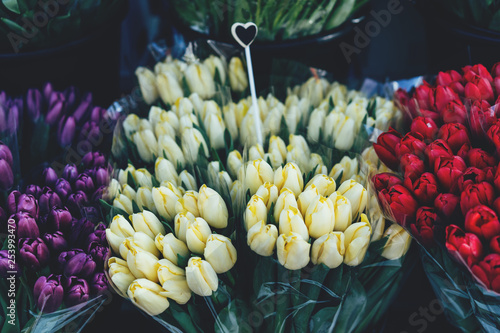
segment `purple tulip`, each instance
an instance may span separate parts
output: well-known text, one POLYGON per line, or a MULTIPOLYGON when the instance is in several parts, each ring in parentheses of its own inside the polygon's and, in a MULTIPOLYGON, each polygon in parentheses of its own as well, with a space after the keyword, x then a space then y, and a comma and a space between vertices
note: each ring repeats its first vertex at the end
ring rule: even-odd
POLYGON ((63 287, 61 283, 61 276, 52 274, 47 277, 43 276, 39 277, 34 286, 34 297, 37 303, 37 308, 45 313, 50 313, 55 311, 59 308, 62 303, 64 295, 64 291, 63 287))
POLYGON ((8 122, 7 117, 8 119, 8 113, 7 106, 3 105, 0 105, 0 133, 1 133, 5 132, 8 128, 8 122))
POLYGON ((105 273, 101 272, 94 274, 89 281, 91 293, 96 296, 100 295, 105 294, 108 289, 108 281, 106 277, 105 273))
POLYGON ((76 87, 72 86, 70 87, 69 87, 64 91, 64 95, 67 102, 68 109, 73 109, 74 106, 77 99, 78 91, 76 87))
POLYGON ((27 103, 27 108, 28 114, 31 119, 36 122, 40 116, 40 111, 42 107, 42 93, 37 89, 29 89, 27 93, 26 101, 27 103))
POLYGON ((93 169, 99 167, 105 167, 106 165, 106 157, 100 152, 89 152, 82 158, 82 162, 83 164, 86 169, 93 169))
POLYGON ((53 231, 61 231, 64 233, 69 232, 72 226, 72 216, 70 212, 69 212, 67 208, 54 208, 50 210, 50 211, 47 217, 47 224, 49 229, 53 231))
POLYGON ((30 195, 31 195, 36 199, 38 200, 43 192, 42 193, 42 189, 38 186, 33 184, 26 187, 25 194, 30 195))
POLYGON ((43 193, 40 197, 39 202, 40 211, 40 215, 44 215, 51 211, 54 207, 58 208, 62 207, 62 202, 60 198, 57 194, 58 193, 53 192, 50 187, 44 187, 43 189, 43 193))
POLYGON ((1 250, 0 253, 0 276, 1 278, 5 278, 11 276, 12 274, 7 272, 18 272, 14 275, 18 276, 22 273, 19 266, 17 262, 14 262, 15 256, 10 257, 8 251, 9 250, 1 250), (10 259, 11 261, 8 260, 10 259))
POLYGON ((98 106, 95 106, 92 111, 91 114, 90 120, 95 123, 98 124, 99 124, 104 117, 107 111, 107 110, 98 106))
POLYGON ((46 100, 50 100, 51 94, 52 96, 53 88, 50 82, 48 82, 44 85, 43 89, 43 93, 44 97, 46 100))
POLYGON ((79 249, 75 249, 73 250, 60 253, 58 260, 61 265, 63 269, 64 274, 66 277, 77 276, 85 278, 92 274, 95 270, 96 264, 91 255, 85 253, 79 249))
POLYGON ((73 164, 69 164, 65 166, 62 175, 62 177, 67 180, 71 183, 73 184, 76 180, 78 177, 79 173, 77 167, 73 164))
POLYGON ((15 102, 10 105, 8 115, 6 119, 7 119, 8 128, 9 128, 11 134, 12 134, 16 133, 19 126, 20 120, 19 116, 20 112, 21 109, 22 111, 22 105, 21 107, 15 102))
POLYGON ((17 201, 17 212, 24 212, 29 213, 32 217, 36 219, 38 217, 39 211, 39 207, 38 202, 35 198, 34 196, 27 194, 23 194, 21 195, 20 195, 17 201))
POLYGON ((63 94, 58 92, 53 92, 49 101, 48 111, 46 117, 46 123, 50 125, 52 125, 57 124, 57 123, 61 118, 64 113, 65 105, 65 99, 63 94))
POLYGON ((105 260, 107 260, 107 257, 109 253, 108 247, 103 245, 98 242, 93 242, 89 244, 88 248, 88 252, 92 257, 96 263, 99 267, 103 267, 105 260))
POLYGON ((105 234, 106 227, 103 223, 99 223, 97 227, 95 228, 94 232, 89 235, 87 239, 86 246, 86 248, 89 248, 90 244, 94 242, 96 242, 103 245, 107 245, 106 236, 106 232, 105 234))
POLYGON ((33 271, 38 271, 42 268, 48 263, 50 256, 49 250, 47 246, 41 238, 31 239, 24 238, 24 239, 21 238, 19 242, 19 257, 21 262, 29 269, 33 271))
POLYGON ((84 192, 89 194, 93 192, 95 189, 94 183, 92 179, 88 174, 84 173, 81 173, 75 183, 75 187, 76 189, 84 192))
POLYGON ((66 240, 63 235, 62 232, 58 231, 57 232, 50 234, 48 233, 44 234, 42 238, 50 250, 54 252, 61 252, 67 249, 68 247, 66 240))
POLYGON ((46 186, 53 187, 58 179, 59 178, 56 172, 53 168, 49 167, 47 167, 43 172, 42 177, 44 178, 44 182, 46 186))
POLYGON ((39 228, 35 219, 29 213, 25 212, 19 212, 9 218, 13 219, 16 223, 16 230, 18 238, 27 238, 34 239, 39 237, 40 233, 39 228))
POLYGON ((103 139, 103 135, 99 126, 97 123, 90 121, 89 122, 85 122, 80 133, 79 140, 80 141, 88 141, 92 146, 96 146, 100 144, 101 143, 103 139))
POLYGON ((64 116, 59 123, 57 134, 58 138, 59 145, 62 147, 66 147, 70 145, 71 145, 75 136, 76 126, 76 122, 74 118, 70 116, 68 117, 64 116))
POLYGON ((92 94, 90 93, 86 93, 82 98, 80 105, 77 106, 73 114, 73 116, 78 124, 80 121, 85 120, 89 115, 89 113, 87 112, 90 108, 92 100, 92 94))
POLYGON ((70 185, 69 181, 63 178, 59 178, 56 182, 54 189, 61 199, 65 201, 67 198, 72 192, 71 183, 70 185))
POLYGON ((88 202, 87 195, 82 191, 76 191, 76 192, 69 195, 67 201, 66 205, 73 216, 81 216, 81 208, 87 204, 88 202))
POLYGON ((14 182, 14 177, 13 172, 11 166, 6 162, 8 161, 2 160, 0 158, 0 175, 2 175, 0 178, 0 190, 4 190, 4 191, 8 190, 13 186, 14 182))
POLYGON ((15 190, 10 192, 7 198, 7 207, 9 214, 13 214, 17 213, 17 209, 19 197, 21 196, 21 193, 19 191, 15 190))
POLYGON ((107 188, 108 187, 103 185, 96 189, 91 199, 93 202, 97 202, 101 199, 102 199, 105 192, 107 188))
POLYGON ((70 307, 88 301, 90 292, 89 286, 86 280, 73 276, 66 279, 65 285, 65 296, 64 300, 66 307, 70 307))
POLYGON ((6 103, 7 99, 7 95, 6 95, 5 91, 1 91, 0 94, 0 106, 1 106, 6 103))
POLYGON ((108 170, 102 167, 100 167, 95 170, 95 175, 94 177, 96 186, 106 186, 109 182, 110 177, 108 173, 108 170))
POLYGON ((80 219, 73 219, 72 222, 71 231, 68 236, 69 243, 76 247, 83 248, 88 237, 94 230, 94 225, 91 221, 86 218, 82 218, 80 219))
POLYGON ((11 151, 7 145, 5 145, 1 140, 0 143, 0 159, 6 161, 8 165, 12 167, 13 165, 13 157, 11 151))

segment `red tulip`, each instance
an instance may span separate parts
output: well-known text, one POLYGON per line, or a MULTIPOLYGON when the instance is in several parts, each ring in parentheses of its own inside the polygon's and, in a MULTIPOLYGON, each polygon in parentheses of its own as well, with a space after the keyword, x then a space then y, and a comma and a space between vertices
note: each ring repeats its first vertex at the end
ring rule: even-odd
POLYGON ((457 153, 456 155, 460 157, 465 161, 467 160, 467 155, 471 148, 470 144, 464 144, 457 153))
POLYGON ((495 253, 500 254, 500 235, 493 237, 490 241, 489 246, 491 251, 495 253))
POLYGON ((436 90, 435 99, 436 109, 440 112, 442 112, 445 108, 448 103, 452 101, 457 100, 459 99, 458 95, 450 88, 445 86, 437 86, 436 90))
POLYGON ((411 132, 420 133, 424 138, 424 142, 428 143, 433 141, 436 137, 438 132, 438 128, 435 122, 431 118, 427 118, 420 116, 413 119, 411 126, 411 132))
POLYGON ((468 211, 476 206, 481 205, 485 205, 491 207, 493 204, 495 197, 494 189, 492 185, 486 182, 484 182, 477 184, 472 184, 466 187, 466 188, 461 194, 461 198, 460 202, 461 210, 464 216, 466 215, 468 211))
POLYGON ((448 143, 449 147, 451 148, 453 152, 457 152, 464 144, 470 144, 469 134, 467 128, 463 125, 459 123, 449 123, 444 125, 439 129, 438 138, 443 140, 448 143))
POLYGON ((463 78, 467 81, 472 81, 476 75, 477 76, 481 77, 491 82, 492 81, 492 77, 491 75, 486 68, 486 67, 480 64, 476 64, 478 65, 471 66, 467 66, 463 68, 464 74, 463 78))
POLYGON ((439 72, 436 78, 436 84, 439 85, 443 86, 447 86, 453 82, 462 80, 462 76, 456 71, 455 70, 451 70, 449 71, 443 72, 439 72))
POLYGON ((417 105, 418 109, 433 110, 435 106, 435 100, 434 96, 435 96, 434 88, 431 87, 428 83, 424 81, 424 84, 421 85, 416 88, 415 91, 414 95, 413 95, 416 100, 417 105))
POLYGON ((444 123, 460 123, 466 125, 468 116, 466 108, 464 104, 458 99, 450 101, 441 112, 441 116, 444 123))
POLYGON ((499 197, 493 202, 493 206, 492 206, 495 211, 498 217, 499 215, 500 217, 500 197, 499 197))
POLYGON ((401 141, 402 135, 394 129, 390 128, 388 132, 383 132, 378 138, 376 143, 372 144, 380 160, 387 166, 391 169, 396 171, 399 165, 399 161, 396 155, 396 150, 395 152, 396 145, 401 141))
POLYGON ((423 156, 426 145, 424 142, 424 137, 420 133, 416 133, 410 132, 405 135, 396 146, 396 155, 400 158, 406 154, 413 154, 419 156, 423 156))
POLYGON ((497 164, 495 157, 491 155, 483 150, 478 148, 474 148, 469 151, 467 155, 467 160, 469 165, 480 169, 484 169, 484 168, 496 166, 497 164))
MULTIPOLYGON (((495 90, 496 95, 500 95, 500 76, 499 76, 495 77, 495 78, 493 82, 493 86, 495 90)), ((496 104, 498 104, 498 99, 497 102, 496 104)))
POLYGON ((496 171, 494 179, 494 184, 496 189, 500 192, 500 164, 499 164, 496 170, 496 171))
POLYGON ((484 172, 485 176, 485 181, 491 184, 495 183, 494 182, 495 176, 495 167, 487 167, 482 170, 484 172))
POLYGON ((474 76, 465 86, 465 97, 472 100, 485 100, 491 103, 494 101, 494 94, 492 86, 489 80, 483 77, 478 76, 474 76))
POLYGON ((428 145, 425 151, 428 161, 428 166, 433 169, 435 164, 435 161, 439 158, 449 157, 453 157, 453 153, 451 149, 447 143, 443 140, 438 139, 428 145))
POLYGON ((394 174, 388 173, 382 173, 376 175, 372 177, 372 182, 374 186, 377 191, 380 191, 384 189, 388 190, 392 187, 397 184, 403 184, 403 182, 399 177, 394 174))
POLYGON ((490 208, 483 205, 479 205, 469 210, 465 218, 465 230, 475 234, 479 237, 486 240, 491 240, 495 236, 500 235, 500 223, 495 212, 490 208))
POLYGON ((440 124, 441 122, 441 117, 439 112, 425 109, 420 109, 420 113, 419 115, 433 120, 436 124, 440 124))
POLYGON ((385 197, 393 215, 396 222, 401 225, 405 226, 409 225, 415 221, 415 214, 418 207, 418 203, 413 196, 410 191, 403 186, 398 184, 393 186, 389 191, 385 197))
POLYGON ((482 244, 479 238, 475 235, 471 233, 466 233, 456 225, 451 225, 446 227, 446 247, 449 252, 456 260, 460 261, 462 259, 470 266, 478 261, 482 257, 483 251, 482 244))
POLYGON ((465 170, 466 169, 466 165, 462 158, 456 156, 451 157, 441 157, 436 159, 434 167, 434 172, 440 183, 445 190, 453 193, 458 190, 458 180, 465 170))
POLYGON ((416 222, 410 226, 413 235, 421 242, 424 247, 431 247, 434 243, 434 235, 433 231, 434 225, 438 218, 434 208, 425 206, 419 208, 416 213, 416 222))
POLYGON ((487 136, 489 139, 495 146, 497 153, 500 153, 500 121, 499 121, 489 128, 487 132, 487 136))
POLYGON ((500 62, 498 62, 494 64, 491 71, 491 75, 494 77, 500 76, 500 62))
POLYGON ((491 289, 500 294, 500 255, 495 253, 486 256, 482 261, 477 264, 472 266, 472 271, 477 278, 489 289, 491 289))
POLYGON ((406 154, 402 156, 400 161, 402 173, 405 178, 410 178, 412 181, 416 179, 425 172, 425 166, 423 160, 417 156, 413 154, 406 154))
POLYGON ((462 192, 466 189, 468 185, 473 184, 478 184, 484 181, 485 181, 485 175, 484 171, 475 167, 468 167, 464 172, 459 178, 458 181, 458 187, 460 192, 462 192))
POLYGON ((410 178, 406 178, 404 182, 405 187, 411 190, 419 202, 419 203, 427 205, 428 204, 432 204, 439 193, 438 183, 436 178, 433 173, 425 172, 413 182, 410 178))
POLYGON ((401 88, 399 88, 394 94, 394 102, 397 108, 401 110, 404 110, 407 106, 408 108, 409 98, 410 98, 408 92, 405 90, 401 88))
POLYGON ((481 101, 477 100, 472 103, 470 114, 470 118, 469 121, 472 134, 478 137, 485 137, 485 134, 490 127, 495 123, 497 119, 494 111, 488 102, 484 100, 481 101))
POLYGON ((460 200, 458 196, 450 193, 442 193, 438 195, 434 201, 434 206, 439 215, 443 217, 449 218, 453 216, 457 212, 457 208, 460 200))

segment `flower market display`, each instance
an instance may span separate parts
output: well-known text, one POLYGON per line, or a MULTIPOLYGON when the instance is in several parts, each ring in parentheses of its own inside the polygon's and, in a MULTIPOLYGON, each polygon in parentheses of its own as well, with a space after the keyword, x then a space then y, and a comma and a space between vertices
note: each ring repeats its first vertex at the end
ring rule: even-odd
POLYGON ((431 281, 449 314, 454 317, 458 326, 465 331, 474 331, 499 326, 497 306, 500 289, 496 273, 499 260, 498 241, 500 237, 498 186, 498 154, 499 150, 497 110, 500 78, 500 67, 498 63, 490 70, 480 64, 464 67, 460 72, 452 70, 438 74, 433 85, 426 82, 410 93, 401 90, 396 93, 397 102, 405 114, 408 125, 406 131, 402 133, 392 129, 379 135, 374 148, 383 163, 395 173, 379 173, 371 179, 385 213, 410 231, 415 238, 427 249, 425 256, 431 281), (452 305, 448 303, 453 292, 458 303, 452 305), (472 306, 477 307, 477 311, 464 315, 472 306), (459 264, 451 262, 444 251, 459 264), (459 270, 461 264, 465 269, 459 270))
POLYGON ((100 210, 99 200, 106 196, 111 170, 106 156, 98 150, 106 145, 106 132, 100 129, 111 120, 105 109, 92 105, 92 95, 79 93, 74 87, 62 92, 55 91, 49 83, 42 90, 30 89, 25 98, 12 99, 3 94, 2 109, 2 140, 10 144, 0 143, 2 175, 1 179, 0 230, 7 237, 2 240, 1 259, 2 295, 12 295, 15 284, 15 302, 2 298, 4 307, 2 332, 37 331, 67 329, 76 323, 82 324, 101 307, 109 293, 107 279, 104 273, 104 264, 108 255, 108 245, 100 210), (8 316, 15 311, 18 315, 14 320, 8 316))
POLYGON ((106 233, 113 255, 107 262, 107 273, 113 289, 170 330, 209 331, 225 332, 229 330, 243 331, 248 328, 259 328, 272 332, 289 331, 321 331, 330 326, 336 331, 362 332, 380 319, 399 289, 400 283, 413 263, 406 254, 410 245, 410 236, 399 225, 386 222, 379 209, 376 199, 364 186, 368 176, 364 162, 358 162, 357 153, 378 168, 379 161, 368 142, 354 139, 362 132, 368 136, 376 125, 385 130, 401 116, 391 101, 376 97, 370 99, 337 83, 314 77, 301 86, 290 89, 286 102, 278 100, 272 94, 258 99, 259 115, 256 121, 249 97, 223 106, 194 92, 186 97, 179 96, 168 111, 153 105, 145 119, 130 113, 116 130, 112 150, 116 160, 123 163, 110 183, 108 200, 102 200, 108 226, 106 233), (347 315, 352 307, 361 305, 359 316, 347 315), (261 316, 261 321, 238 319, 250 314, 261 316))

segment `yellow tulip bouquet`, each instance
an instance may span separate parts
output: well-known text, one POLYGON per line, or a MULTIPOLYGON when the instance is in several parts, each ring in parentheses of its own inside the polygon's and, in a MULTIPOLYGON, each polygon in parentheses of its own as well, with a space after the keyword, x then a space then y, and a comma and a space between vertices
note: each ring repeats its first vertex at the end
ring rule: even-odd
POLYGON ((144 119, 132 113, 125 117, 115 131, 113 154, 118 165, 116 173, 108 188, 109 200, 101 203, 109 224, 106 233, 113 254, 106 267, 113 288, 173 332, 179 329, 191 332, 241 332, 257 329, 272 332, 318 332, 330 328, 339 332, 360 332, 379 321, 396 294, 411 263, 406 254, 411 243, 408 234, 398 226, 386 222, 375 200, 365 186, 367 175, 364 171, 366 163, 380 165, 371 147, 361 151, 363 141, 346 138, 354 131, 369 133, 378 122, 384 128, 397 116, 391 102, 378 98, 367 99, 339 84, 315 78, 291 90, 285 103, 270 95, 258 99, 259 113, 256 120, 248 98, 222 105, 197 93, 178 98, 162 107, 152 106, 144 119), (354 121, 347 132, 343 126, 354 121), (314 126, 320 130, 315 136, 314 126))

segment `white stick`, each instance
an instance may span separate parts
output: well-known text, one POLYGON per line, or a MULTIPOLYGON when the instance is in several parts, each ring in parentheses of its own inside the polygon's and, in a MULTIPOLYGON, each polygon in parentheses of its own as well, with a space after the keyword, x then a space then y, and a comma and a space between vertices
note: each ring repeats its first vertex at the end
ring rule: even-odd
POLYGON ((252 110, 254 113, 254 120, 256 128, 256 133, 258 142, 261 146, 263 145, 262 138, 261 128, 260 124, 261 120, 260 119, 260 115, 257 98, 254 79, 252 61, 251 62, 250 45, 245 48, 245 54, 246 58, 248 75, 249 79, 249 83, 252 100, 252 110))

